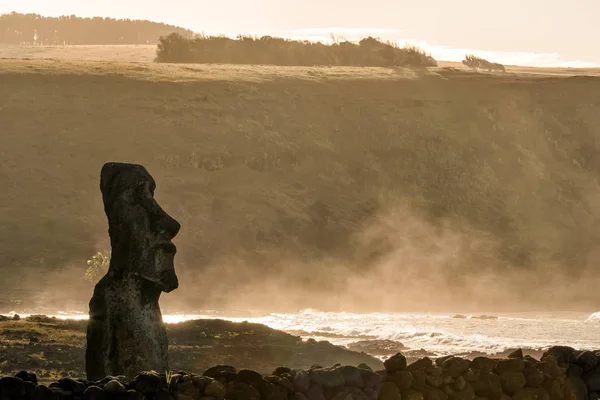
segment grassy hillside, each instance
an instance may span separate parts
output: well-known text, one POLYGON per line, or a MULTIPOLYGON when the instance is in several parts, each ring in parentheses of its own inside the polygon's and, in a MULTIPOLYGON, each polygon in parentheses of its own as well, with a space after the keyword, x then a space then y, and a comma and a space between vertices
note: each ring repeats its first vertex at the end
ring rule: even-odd
POLYGON ((92 289, 82 280, 86 261, 95 251, 109 248, 99 189, 99 171, 105 161, 142 162, 158 182, 156 196, 165 209, 183 224, 176 242, 181 288, 164 300, 171 307, 225 306, 290 309, 310 307, 347 310, 398 309, 446 309, 593 308, 600 298, 594 284, 600 239, 600 152, 600 79, 589 77, 475 74, 462 71, 359 68, 303 68, 134 64, 0 60, 0 222, 0 263, 4 274, 0 286, 85 306, 92 289))

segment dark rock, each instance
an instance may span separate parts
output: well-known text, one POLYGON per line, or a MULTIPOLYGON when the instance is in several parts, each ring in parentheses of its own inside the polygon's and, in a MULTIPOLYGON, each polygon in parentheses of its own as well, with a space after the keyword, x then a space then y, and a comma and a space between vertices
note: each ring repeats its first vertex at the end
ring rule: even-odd
POLYGON ((37 384, 33 382, 29 381, 25 381, 23 382, 25 393, 25 399, 30 400, 34 400, 37 396, 37 384))
POLYGON ((545 361, 548 356, 553 357, 558 361, 558 363, 564 364, 568 364, 573 363, 576 359, 576 351, 572 347, 564 346, 553 346, 544 353, 541 358, 541 361, 545 361))
POLYGON ((381 375, 366 369, 361 369, 360 371, 361 377, 363 381, 363 386, 366 388, 374 388, 378 387, 381 383, 382 379, 381 375))
POLYGON ((500 377, 502 388, 505 394, 512 396, 526 385, 526 379, 522 373, 518 372, 507 371, 501 374, 500 377))
POLYGON ((344 385, 346 386, 360 388, 364 387, 364 382, 361 374, 361 370, 359 368, 352 366, 342 366, 337 369, 342 375, 344 379, 344 385))
POLYGON ((143 372, 135 377, 130 386, 133 389, 143 394, 155 393, 167 389, 167 385, 166 380, 162 379, 159 375, 153 372, 143 372))
POLYGON ((257 389, 250 385, 242 382, 228 382, 226 390, 226 396, 227 400, 260 400, 260 394, 257 389))
POLYGON ((422 391, 424 399, 425 400, 448 400, 448 395, 443 391, 441 389, 429 386, 426 386, 422 391))
POLYGON ((370 371, 373 371, 371 367, 368 365, 364 363, 360 363, 358 366, 358 368, 370 371))
POLYGON ((478 370, 476 371, 472 369, 468 369, 463 375, 463 378, 469 383, 474 382, 482 372, 478 370))
POLYGON ((418 370, 411 372, 413 379, 412 383, 411 388, 416 390, 418 391, 422 391, 426 385, 427 381, 427 374, 422 370, 418 370))
POLYGON ((336 368, 323 368, 319 369, 312 369, 310 372, 310 377, 313 382, 321 385, 325 388, 334 388, 338 387, 343 386, 345 382, 344 377, 340 371, 336 368))
POLYGON ((483 373, 489 373, 495 370, 498 364, 498 360, 491 359, 487 357, 477 357, 472 360, 470 368, 477 371, 481 371, 483 373))
POLYGON ((141 393, 136 391, 132 389, 127 391, 127 400, 145 400, 145 396, 141 393))
POLYGON ((54 392, 51 389, 44 385, 38 385, 36 395, 36 400, 54 400, 55 398, 54 392))
POLYGON ((543 372, 545 378, 551 379, 555 379, 565 375, 566 373, 566 369, 558 364, 557 359, 551 356, 547 356, 542 362, 538 363, 537 368, 543 372))
POLYGON ((394 383, 388 382, 384 382, 381 386, 378 397, 378 400, 402 400, 401 394, 399 389, 394 383))
POLYGON ((178 233, 180 225, 159 206, 154 199, 155 182, 146 169, 141 165, 120 163, 106 163, 101 170, 100 183, 105 212, 108 222, 112 254, 108 272, 95 286, 93 296, 89 304, 89 316, 85 362, 87 379, 97 380, 109 375, 124 375, 131 379, 140 371, 154 370, 161 372, 168 370, 168 341, 159 305, 159 298, 162 292, 171 292, 179 286, 174 267, 175 246, 170 242, 178 233), (120 340, 107 340, 116 337, 120 340))
POLYGON ((483 372, 478 375, 476 380, 471 383, 476 395, 481 397, 485 397, 491 400, 499 400, 502 395, 502 384, 499 376, 493 373, 483 373, 483 372))
POLYGON ((568 375, 571 376, 581 377, 583 375, 584 371, 582 367, 576 364, 571 364, 568 368, 568 375))
POLYGON ((576 364, 582 368, 584 372, 589 371, 593 369, 598 365, 599 361, 598 356, 594 353, 590 351, 584 351, 579 355, 575 361, 576 364))
POLYGON ((453 382, 451 386, 454 391, 460 392, 464 391, 467 386, 470 386, 463 376, 459 377, 453 382))
POLYGON ((78 396, 82 395, 86 388, 84 383, 70 378, 63 378, 58 381, 58 387, 65 391, 74 393, 72 395, 78 396))
POLYGON ((299 392, 295 392, 293 397, 292 400, 309 400, 307 396, 303 393, 299 392))
POLYGON ((343 387, 338 389, 337 388, 337 393, 330 400, 370 400, 366 394, 363 391, 356 387, 343 387))
POLYGON ((423 393, 412 389, 406 391, 401 393, 402 399, 403 400, 424 400, 424 398, 423 393))
POLYGON ((464 388, 463 390, 456 390, 452 392, 448 397, 452 400, 472 400, 475 398, 475 394, 474 390, 471 386, 467 384, 464 388))
POLYGON ((433 366, 433 362, 430 358, 426 357, 418 360, 414 362, 407 366, 407 370, 413 372, 411 371, 419 370, 423 370, 429 367, 433 366))
POLYGON ((526 386, 530 387, 537 388, 541 387, 544 379, 544 375, 542 371, 537 368, 533 367, 528 367, 523 370, 523 374, 525 378, 526 382, 526 386))
POLYGON ((226 371, 222 371, 220 379, 225 381, 226 382, 237 382, 239 381, 239 377, 237 373, 238 372, 226 371))
POLYGON ((272 372, 272 376, 273 375, 281 377, 284 374, 289 374, 291 371, 291 369, 287 367, 278 367, 272 372))
POLYGON ((257 372, 247 369, 241 369, 237 374, 240 382, 255 386, 258 386, 262 384, 263 380, 263 378, 261 374, 257 372))
POLYGON ((38 382, 37 377, 35 373, 30 373, 26 371, 21 371, 14 376, 18 378, 19 378, 25 382, 31 382, 37 385, 38 382))
POLYGON ((293 383, 289 380, 285 378, 281 377, 277 377, 278 379, 278 381, 274 383, 279 386, 284 388, 288 393, 288 394, 292 394, 294 392, 294 388, 293 383))
POLYGON ((445 376, 449 376, 453 378, 456 378, 464 373, 469 369, 471 365, 471 361, 467 360, 457 357, 453 357, 446 360, 442 363, 441 367, 445 376))
POLYGON ((387 381, 395 384, 401 392, 407 391, 407 390, 411 389, 413 378, 411 372, 405 370, 403 371, 398 371, 392 374, 388 375, 387 381))
POLYGON ((509 359, 518 359, 522 360, 524 359, 524 355, 522 349, 517 349, 510 353, 508 356, 509 359))
POLYGON ((427 375, 426 378, 426 383, 430 386, 436 388, 440 388, 444 383, 444 379, 443 375, 439 374, 440 375, 427 375))
POLYGON ((106 392, 125 393, 127 390, 123 384, 117 380, 111 380, 111 381, 105 384, 103 389, 106 392))
POLYGON ((235 367, 227 365, 218 365, 207 369, 202 375, 210 377, 214 379, 221 379, 224 372, 237 373, 237 371, 235 367))
POLYGON ((589 400, 600 400, 600 393, 594 392, 593 392, 588 395, 589 400))
POLYGON ((438 366, 441 366, 446 360, 451 358, 455 356, 449 355, 447 356, 440 357, 435 360, 435 364, 438 366))
POLYGON ((516 359, 507 359, 498 361, 496 368, 497 375, 501 375, 506 372, 522 372, 525 367, 525 363, 523 360, 514 358, 516 359))
POLYGON ((600 392, 600 366, 598 366, 593 369, 585 373, 582 377, 583 380, 590 392, 600 392))
POLYGON ((550 380, 544 380, 542 387, 547 391, 549 395, 551 400, 564 400, 564 395, 565 389, 563 384, 557 379, 552 379, 550 380))
POLYGON ((539 388, 535 388, 525 387, 517 392, 512 399, 515 400, 551 400, 546 390, 539 388))
POLYGON ((588 400, 588 391, 587 387, 583 381, 580 377, 571 376, 566 379, 565 384, 565 400, 588 400))
POLYGON ((363 391, 369 400, 377 400, 378 396, 378 391, 372 388, 365 388, 363 391))
POLYGON ((218 399, 221 399, 225 397, 226 393, 226 388, 221 382, 217 381, 212 381, 205 389, 204 394, 207 396, 214 397, 218 399))
POLYGON ((309 400, 326 400, 324 395, 322 386, 318 384, 312 384, 306 393, 306 394, 309 400))
POLYGON ((293 381, 293 385, 296 392, 307 393, 311 385, 311 381, 309 373, 303 370, 299 370, 296 374, 293 381))
POLYGON ((402 353, 398 353, 384 361, 385 370, 389 373, 393 373, 401 370, 405 370, 407 366, 407 361, 405 357, 402 353))
POLYGON ((104 390, 97 386, 92 385, 87 388, 86 389, 83 394, 83 400, 104 400, 105 396, 104 390))
POLYGON ((214 379, 210 377, 206 376, 201 376, 195 375, 191 377, 192 382, 197 389, 202 393, 203 393, 205 389, 210 383, 214 382, 214 379))
MULTIPOLYGON (((260 394, 262 400, 288 400, 288 393, 286 389, 280 385, 276 384, 269 383, 265 381, 265 382, 259 389, 260 394)), ((307 393, 307 395, 310 400, 310 397, 307 393)), ((309 391, 310 394, 310 388, 309 391)))

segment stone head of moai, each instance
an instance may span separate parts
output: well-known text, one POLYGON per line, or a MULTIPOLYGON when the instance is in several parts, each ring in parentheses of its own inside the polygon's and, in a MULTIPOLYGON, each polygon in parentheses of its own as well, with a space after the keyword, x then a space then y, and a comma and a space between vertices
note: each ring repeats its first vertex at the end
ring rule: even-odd
POLYGON ((163 292, 169 293, 178 287, 178 280, 174 266, 174 258, 176 248, 172 241, 179 231, 181 225, 165 212, 154 199, 155 181, 143 166, 134 164, 116 163, 107 163, 102 167, 100 185, 106 215, 108 219, 112 253, 109 273, 118 276, 129 275, 138 277, 152 283, 163 292))
POLYGON ((123 375, 132 377, 143 371, 153 370, 163 372, 168 369, 168 341, 159 305, 160 293, 174 291, 179 284, 174 266, 175 246, 172 241, 180 229, 180 225, 160 207, 154 198, 155 181, 142 165, 119 163, 107 163, 102 168, 100 182, 104 208, 108 221, 112 253, 108 272, 96 285, 91 299, 87 332, 86 361, 86 373, 89 380, 99 380, 109 375, 123 375))

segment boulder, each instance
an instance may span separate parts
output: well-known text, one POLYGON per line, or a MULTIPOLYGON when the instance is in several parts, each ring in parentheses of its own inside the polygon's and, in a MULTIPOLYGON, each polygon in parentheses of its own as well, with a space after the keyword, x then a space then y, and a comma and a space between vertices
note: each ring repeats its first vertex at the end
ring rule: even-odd
POLYGON ((388 376, 387 381, 395 384, 402 393, 410 389, 412 385, 413 377, 411 373, 406 370, 398 371, 388 376))
POLYGON ((429 367, 433 366, 433 362, 430 358, 426 357, 425 357, 414 362, 407 366, 407 370, 413 372, 411 371, 419 370, 423 370, 429 367))
POLYGON ((501 382, 503 391, 506 395, 512 396, 526 385, 526 380, 524 376, 521 372, 514 372, 508 371, 501 374, 500 377, 501 382))
POLYGON ((541 387, 544 380, 544 376, 543 372, 539 369, 534 367, 528 367, 523 370, 523 375, 526 381, 526 386, 530 387, 537 388, 541 387))
POLYGON ((161 378, 158 374, 152 371, 144 372, 136 376, 130 385, 131 388, 143 394, 155 393, 162 390, 166 390, 167 388, 166 380, 161 378))
POLYGON ((123 393, 127 392, 127 390, 123 384, 117 380, 112 380, 110 381, 104 385, 104 391, 108 393, 108 392, 117 393, 123 393))
POLYGON ((272 375, 278 376, 280 377, 284 374, 290 374, 292 370, 290 368, 282 366, 276 368, 275 369, 272 373, 272 375))
POLYGON ((308 397, 303 393, 299 392, 295 392, 292 398, 292 400, 308 400, 308 397))
POLYGON ((600 366, 598 366, 593 369, 583 374, 582 378, 584 382, 588 388, 590 392, 600 392, 600 366))
POLYGON ((525 367, 525 362, 521 359, 514 358, 510 359, 499 360, 495 370, 499 376, 506 372, 522 372, 525 367))
POLYGON ((206 387, 204 392, 205 396, 214 397, 218 399, 221 399, 225 397, 226 393, 226 387, 220 382, 216 380, 212 382, 206 387))
POLYGON ((565 392, 564 396, 565 400, 588 400, 588 391, 587 387, 583 381, 580 377, 571 376, 566 379, 564 387, 565 388, 565 392))
POLYGON ((514 400, 550 400, 548 393, 544 389, 540 388, 536 388, 524 387, 517 392, 512 398, 514 400))
POLYGON ((563 383, 557 379, 546 379, 542 386, 547 392, 551 400, 564 400, 565 389, 563 383))
POLYGON ((364 382, 361 374, 361 370, 359 368, 352 366, 343 366, 338 368, 339 371, 342 375, 344 379, 344 385, 349 387, 364 388, 364 382))
POLYGON ((310 377, 312 382, 322 385, 325 388, 334 388, 339 387, 344 385, 345 381, 344 377, 340 371, 336 368, 320 368, 316 369, 312 369, 310 372, 310 377))
POLYGON ((365 388, 374 388, 378 387, 381 383, 382 379, 381 375, 371 371, 363 369, 360 370, 362 381, 363 379, 363 384, 365 388))
POLYGON ((44 385, 38 385, 37 387, 36 400, 55 400, 55 396, 52 390, 46 386, 44 385))
POLYGON ((83 400, 104 400, 105 396, 104 390, 101 388, 97 386, 92 385, 92 386, 87 387, 83 394, 83 400))
POLYGON ((35 373, 30 373, 26 371, 21 371, 14 376, 18 378, 19 378, 25 382, 31 382, 37 385, 38 383, 37 377, 35 373))
POLYGON ((405 356, 401 353, 398 353, 384 361, 385 370, 389 373, 393 373, 401 370, 405 370, 407 366, 407 361, 405 356))
POLYGON ((428 385, 426 385, 423 389, 422 391, 424 399, 425 400, 448 400, 448 395, 442 390, 438 388, 432 387, 428 385))
POLYGON ((366 394, 363 391, 356 387, 344 387, 339 389, 338 389, 336 394, 330 400, 370 400, 366 394))
POLYGON ((450 400, 474 400, 475 396, 475 392, 471 385, 467 385, 464 389, 460 391, 454 390, 449 396, 450 400))
POLYGON ((226 387, 226 393, 225 397, 229 400, 260 400, 261 395, 258 390, 249 384, 238 381, 236 382, 229 382, 226 387))
POLYGON ((15 377, 5 377, 0 379, 0 393, 3 399, 15 399, 15 400, 23 398, 26 395, 24 383, 22 379, 15 377))
POLYGON ((309 373, 303 370, 299 370, 294 377, 293 382, 294 389, 296 392, 307 393, 311 385, 311 379, 309 373))
POLYGON ((552 357, 556 359, 560 364, 567 364, 567 365, 572 363, 576 360, 577 356, 575 349, 571 347, 565 346, 554 346, 545 351, 541 358, 541 361, 545 361, 548 357, 552 357))
POLYGON ((452 383, 452 389, 455 391, 462 392, 468 386, 470 386, 467 382, 463 376, 459 377, 452 383))
POLYGON ((575 361, 575 363, 582 368, 584 372, 589 371, 593 369, 598 365, 599 361, 598 356, 594 353, 590 351, 585 351, 580 354, 575 361))
POLYGON ((421 392, 426 385, 427 383, 427 375, 425 371, 420 370, 416 370, 411 373, 413 377, 411 388, 416 390, 421 392))
POLYGON ((441 366, 443 370, 445 376, 449 376, 453 378, 456 378, 464 373, 469 369, 471 365, 471 361, 467 360, 457 357, 453 357, 444 361, 441 366))
POLYGON ((207 376, 212 378, 218 380, 222 378, 224 373, 231 373, 236 374, 238 370, 234 367, 229 365, 218 365, 208 368, 202 375, 207 376))
POLYGON ((402 400, 401 394, 399 389, 394 383, 388 382, 384 382, 381 386, 379 393, 378 400, 402 400))
POLYGON ((487 357, 475 357, 471 363, 470 368, 476 371, 480 371, 484 373, 489 373, 495 370, 498 363, 498 360, 491 359, 487 357))
POLYGON ((246 369, 241 369, 238 373, 238 378, 240 382, 250 385, 257 386, 261 385, 263 381, 263 376, 259 373, 252 370, 246 369))
POLYGON ((214 382, 214 379, 210 377, 206 376, 192 375, 191 380, 194 386, 198 389, 200 393, 204 393, 205 389, 210 383, 214 382))
POLYGON ((491 400, 499 400, 503 392, 502 389, 502 383, 499 376, 493 373, 480 373, 475 381, 471 383, 476 395, 481 397, 485 397, 491 400))
POLYGON ((307 392, 306 394, 309 400, 326 400, 324 395, 322 386, 318 384, 312 383, 311 383, 310 387, 307 392))
POLYGON ((25 393, 25 399, 30 400, 35 400, 37 396, 37 384, 33 382, 29 381, 25 381, 23 382, 25 393))
POLYGON ((511 359, 518 359, 522 360, 524 359, 524 355, 522 349, 518 348, 520 349, 515 350, 508 355, 508 358, 511 359))
POLYGON ((423 393, 415 390, 410 389, 401 393, 402 400, 424 400, 424 398, 423 393))

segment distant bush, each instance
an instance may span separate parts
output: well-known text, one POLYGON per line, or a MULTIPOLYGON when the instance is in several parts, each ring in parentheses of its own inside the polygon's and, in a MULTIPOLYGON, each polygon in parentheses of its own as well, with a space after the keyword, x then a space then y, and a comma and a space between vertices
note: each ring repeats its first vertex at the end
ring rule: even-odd
POLYGON ((505 68, 502 64, 489 62, 489 61, 482 58, 471 55, 466 55, 465 59, 461 63, 470 68, 479 70, 496 71, 506 72, 505 68))
POLYGON ((236 64, 262 64, 288 66, 334 65, 339 66, 413 66, 417 67, 437 66, 436 60, 417 47, 400 47, 390 42, 383 42, 371 37, 363 39, 357 44, 347 41, 343 41, 328 45, 319 42, 299 41, 267 36, 259 37, 239 36, 235 39, 222 36, 200 36, 190 39, 175 33, 160 38, 155 61, 173 63, 213 63, 236 64))

